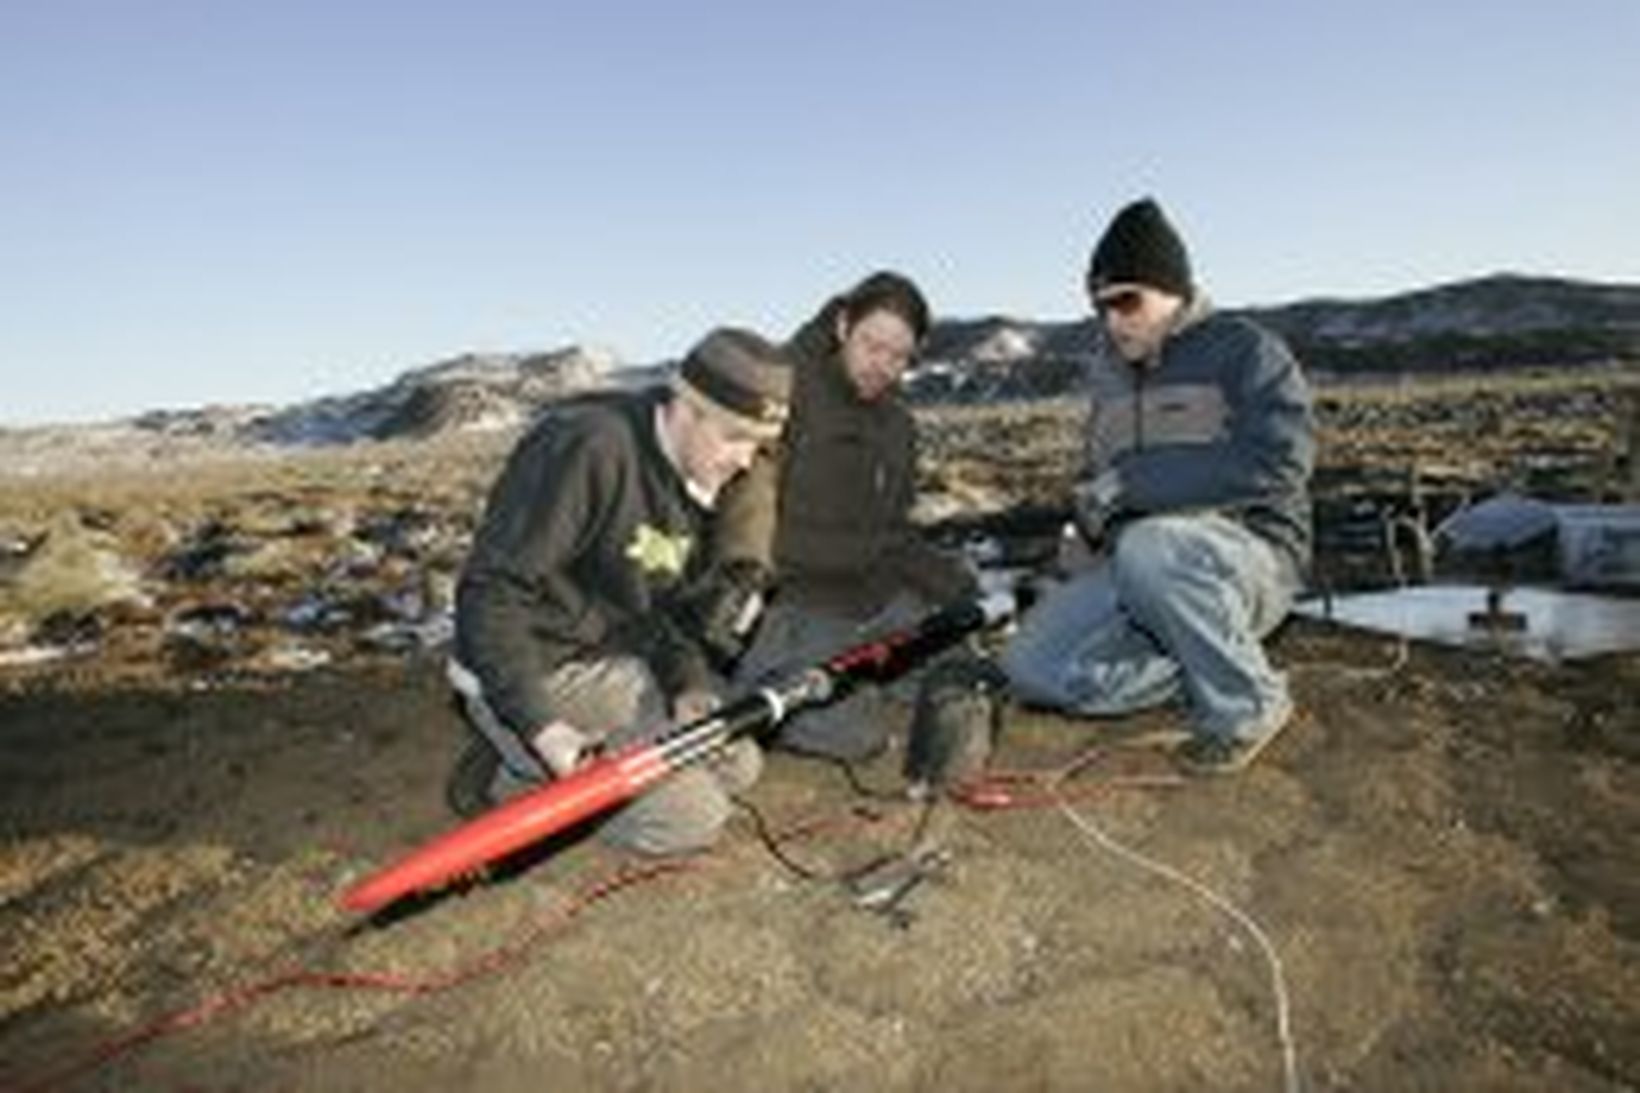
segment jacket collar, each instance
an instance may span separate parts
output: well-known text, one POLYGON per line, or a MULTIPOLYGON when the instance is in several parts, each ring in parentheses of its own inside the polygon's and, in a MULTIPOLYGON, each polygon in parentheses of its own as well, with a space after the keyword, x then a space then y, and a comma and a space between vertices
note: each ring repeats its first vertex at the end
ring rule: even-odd
POLYGON ((1169 344, 1187 331, 1205 321, 1216 310, 1210 298, 1204 291, 1197 289, 1184 303, 1176 313, 1154 356, 1139 362, 1128 362, 1116 352, 1109 338, 1105 336, 1102 324, 1098 328, 1098 353, 1105 363, 1112 366, 1119 365, 1153 371, 1169 344))
POLYGON ((691 500, 704 509, 710 510, 715 506, 716 496, 695 483, 685 472, 680 457, 672 443, 666 425, 665 415, 669 412, 667 407, 676 396, 667 393, 654 400, 649 417, 650 435, 656 447, 669 465, 691 500))

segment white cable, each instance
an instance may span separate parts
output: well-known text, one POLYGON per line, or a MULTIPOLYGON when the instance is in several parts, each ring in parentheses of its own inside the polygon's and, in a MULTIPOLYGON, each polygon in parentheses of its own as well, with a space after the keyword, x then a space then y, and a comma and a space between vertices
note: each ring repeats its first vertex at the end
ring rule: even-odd
POLYGON ((1183 886, 1230 917, 1252 937, 1268 963, 1276 1006, 1276 1025, 1282 1052, 1285 1090, 1289 1093, 1300 1093, 1301 1089, 1296 1050, 1291 1032, 1289 999, 1282 966, 1275 948, 1259 925, 1247 914, 1205 885, 1171 866, 1146 856, 1118 842, 1097 825, 1077 812, 1061 794, 1056 781, 1049 786, 1050 793, 1057 806, 1084 837, 1093 841, 1096 845, 1142 869, 1183 886))

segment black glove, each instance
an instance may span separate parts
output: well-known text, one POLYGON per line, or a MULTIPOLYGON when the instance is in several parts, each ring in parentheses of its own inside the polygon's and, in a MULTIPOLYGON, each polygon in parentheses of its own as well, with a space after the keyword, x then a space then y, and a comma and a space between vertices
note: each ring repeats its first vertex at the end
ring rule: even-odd
POLYGON ((1080 480, 1073 488, 1072 501, 1072 518, 1076 527, 1090 546, 1096 545, 1103 539, 1112 519, 1120 506, 1121 484, 1116 470, 1112 468, 1093 478, 1080 480))
POLYGON ((769 580, 768 570, 761 563, 748 559, 737 559, 714 564, 676 599, 676 618, 698 641, 718 667, 732 662, 743 650, 761 614, 764 590, 769 580))
POLYGON ((915 548, 901 557, 900 562, 903 584, 920 594, 929 604, 943 605, 962 600, 972 599, 981 594, 976 570, 961 555, 941 550, 920 541, 915 541, 915 548))
POLYGON ((688 691, 710 689, 713 681, 709 652, 672 611, 655 611, 644 618, 629 636, 626 645, 645 661, 664 694, 670 698, 688 691))

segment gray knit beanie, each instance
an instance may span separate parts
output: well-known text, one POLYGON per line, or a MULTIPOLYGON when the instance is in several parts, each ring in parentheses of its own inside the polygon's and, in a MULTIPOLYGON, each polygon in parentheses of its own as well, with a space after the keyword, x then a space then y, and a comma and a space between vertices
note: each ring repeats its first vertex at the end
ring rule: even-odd
POLYGON ((791 362, 783 350, 752 331, 722 326, 712 331, 689 351, 674 378, 674 388, 682 395, 705 409, 727 415, 738 424, 760 435, 778 436, 788 413, 792 374, 791 362))

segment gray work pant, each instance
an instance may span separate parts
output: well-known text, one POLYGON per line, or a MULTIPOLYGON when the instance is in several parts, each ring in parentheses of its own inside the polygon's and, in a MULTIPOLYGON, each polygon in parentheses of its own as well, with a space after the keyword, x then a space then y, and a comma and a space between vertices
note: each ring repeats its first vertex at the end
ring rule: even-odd
MULTIPOLYGON (((674 854, 704 849, 714 841, 732 811, 731 794, 749 788, 761 773, 761 754, 753 741, 736 740, 704 763, 679 770, 613 814, 600 828, 600 836, 613 844, 650 854, 674 854)), ((618 656, 594 661, 570 662, 551 671, 546 680, 548 698, 560 717, 609 751, 656 735, 669 726, 664 696, 647 666, 638 658, 618 656)), ((500 720, 477 687, 475 678, 455 667, 451 674, 471 727, 495 749, 501 761, 489 795, 497 803, 550 778, 550 772, 528 743, 500 720)))
MULTIPOLYGON (((876 613, 861 619, 776 599, 766 613, 752 645, 741 660, 734 675, 737 694, 821 662, 837 652, 915 621, 927 610, 927 604, 917 595, 905 591, 876 613)), ((894 717, 890 694, 909 700, 916 684, 904 679, 888 691, 869 683, 828 704, 796 712, 782 723, 774 740, 777 746, 797 752, 851 761, 870 759, 886 746, 894 717)))

